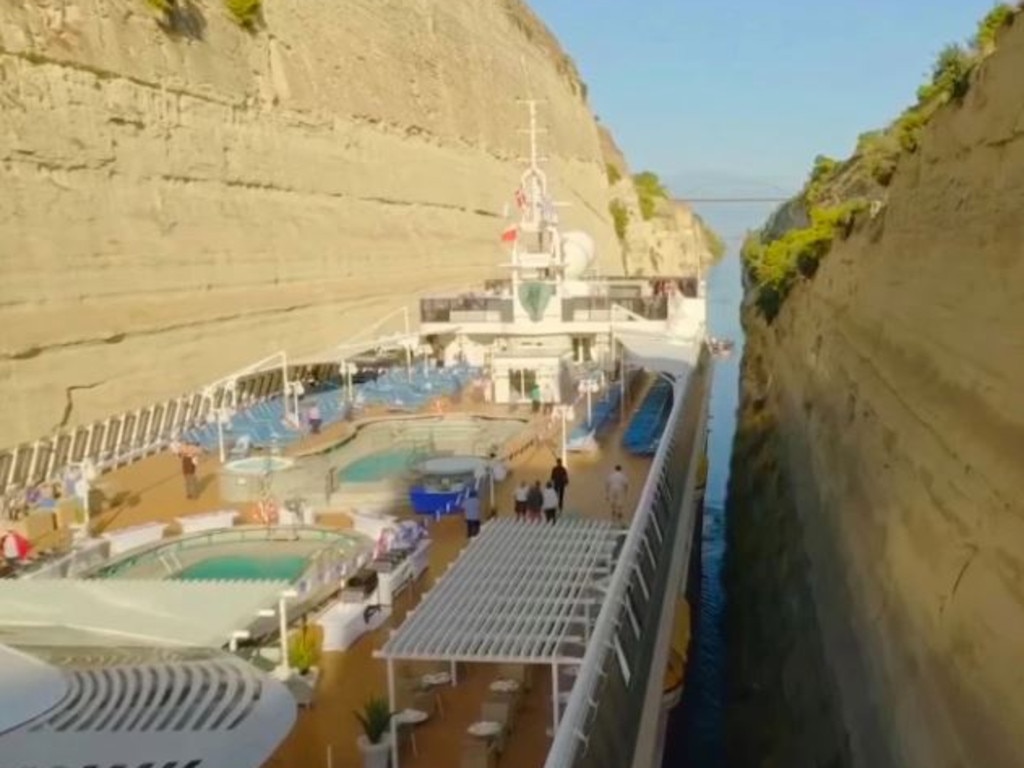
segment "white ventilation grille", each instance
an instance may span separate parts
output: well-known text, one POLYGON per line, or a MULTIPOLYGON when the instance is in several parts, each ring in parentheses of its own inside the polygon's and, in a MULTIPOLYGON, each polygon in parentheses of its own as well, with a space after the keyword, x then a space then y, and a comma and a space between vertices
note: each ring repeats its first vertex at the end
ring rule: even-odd
POLYGON ((211 660, 167 665, 148 665, 113 667, 68 671, 69 685, 67 695, 54 710, 30 726, 31 731, 114 733, 125 732, 186 732, 234 730, 259 702, 263 685, 259 677, 244 673, 238 663, 211 660))

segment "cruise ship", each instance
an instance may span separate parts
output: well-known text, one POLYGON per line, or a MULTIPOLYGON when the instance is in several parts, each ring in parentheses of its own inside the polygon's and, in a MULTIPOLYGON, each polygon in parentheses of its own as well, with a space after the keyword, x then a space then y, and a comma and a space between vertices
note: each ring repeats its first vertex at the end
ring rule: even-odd
POLYGON ((680 700, 687 645, 688 608, 683 597, 700 510, 712 360, 706 338, 704 286, 695 275, 637 278, 599 275, 593 240, 584 231, 564 231, 538 152, 538 104, 528 101, 530 155, 513 201, 520 216, 502 235, 502 274, 476 291, 423 297, 360 336, 300 359, 284 350, 176 398, 0 453, 7 569, 0 593, 0 768, 219 768, 341 766, 544 766, 548 768, 646 768, 660 765, 667 712, 680 700), (556 460, 569 470, 564 502, 552 525, 512 511, 515 486, 546 481, 556 460), (625 522, 610 515, 605 482, 617 465, 628 482, 625 522), (193 499, 172 478, 200 454, 193 499), (478 534, 462 521, 478 505, 483 519, 478 534), (118 499, 135 494, 130 510, 118 499))

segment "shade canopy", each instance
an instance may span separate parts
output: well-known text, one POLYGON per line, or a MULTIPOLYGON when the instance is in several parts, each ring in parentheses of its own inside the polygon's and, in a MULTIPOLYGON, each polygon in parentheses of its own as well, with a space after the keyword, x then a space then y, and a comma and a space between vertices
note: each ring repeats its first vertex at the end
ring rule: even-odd
POLYGON ((487 523, 421 603, 375 655, 387 659, 528 663, 572 662, 582 656, 585 606, 600 599, 593 582, 611 572, 619 536, 608 521, 566 518, 553 525, 501 518, 487 523))
POLYGON ((680 381, 695 367, 703 341, 700 339, 671 337, 662 331, 622 330, 616 330, 615 337, 623 346, 627 364, 673 375, 680 381))
POLYGON ((67 627, 121 636, 127 640, 143 640, 158 645, 184 645, 218 648, 227 644, 233 632, 246 629, 255 619, 260 610, 274 606, 281 594, 291 586, 287 581, 201 581, 101 579, 91 580, 53 579, 21 580, 0 581, 0 627, 17 625, 67 627))

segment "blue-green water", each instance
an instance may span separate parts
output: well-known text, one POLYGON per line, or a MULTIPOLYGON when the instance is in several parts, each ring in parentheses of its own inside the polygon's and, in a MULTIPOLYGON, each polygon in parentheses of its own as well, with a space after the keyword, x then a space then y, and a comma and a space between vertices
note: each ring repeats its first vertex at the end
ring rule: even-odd
POLYGON ((300 556, 239 556, 220 556, 208 558, 185 568, 174 578, 182 580, 279 580, 296 581, 307 567, 307 558, 300 556))
POLYGON ((699 582, 693 584, 689 597, 696 600, 692 640, 682 703, 670 715, 662 768, 722 768, 725 764, 726 640, 724 622, 726 599, 723 576, 726 553, 726 495, 739 395, 739 377, 743 346, 743 332, 740 322, 740 306, 743 296, 738 246, 745 230, 761 225, 770 212, 769 206, 759 205, 713 206, 699 212, 731 245, 728 256, 708 274, 708 323, 711 334, 734 339, 736 346, 731 358, 716 361, 710 408, 711 421, 708 450, 710 463, 706 490, 699 558, 699 582))
POLYGON ((415 462, 416 452, 411 449, 397 449, 389 451, 385 451, 374 453, 356 460, 342 468, 338 472, 338 481, 343 482, 373 482, 383 480, 406 472, 415 462))

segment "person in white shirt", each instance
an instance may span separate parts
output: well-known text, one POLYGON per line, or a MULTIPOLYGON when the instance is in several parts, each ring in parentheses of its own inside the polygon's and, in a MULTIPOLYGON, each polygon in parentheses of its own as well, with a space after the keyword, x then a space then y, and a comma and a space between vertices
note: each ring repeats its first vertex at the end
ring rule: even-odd
POLYGON ((553 483, 549 481, 543 491, 543 510, 546 521, 550 523, 555 523, 557 516, 559 499, 558 498, 558 493, 555 489, 553 483))
POLYGON ((612 518, 615 522, 622 523, 624 509, 629 488, 629 479, 622 470, 621 465, 616 465, 614 469, 608 476, 606 480, 606 498, 610 505, 612 518))
POLYGON ((17 540, 13 534, 7 533, 3 535, 2 547, 4 559, 7 561, 8 565, 12 565, 21 560, 21 554, 17 540))
POLYGON ((514 511, 517 519, 521 520, 525 518, 527 510, 527 503, 529 488, 528 483, 524 480, 519 483, 514 492, 514 511))

